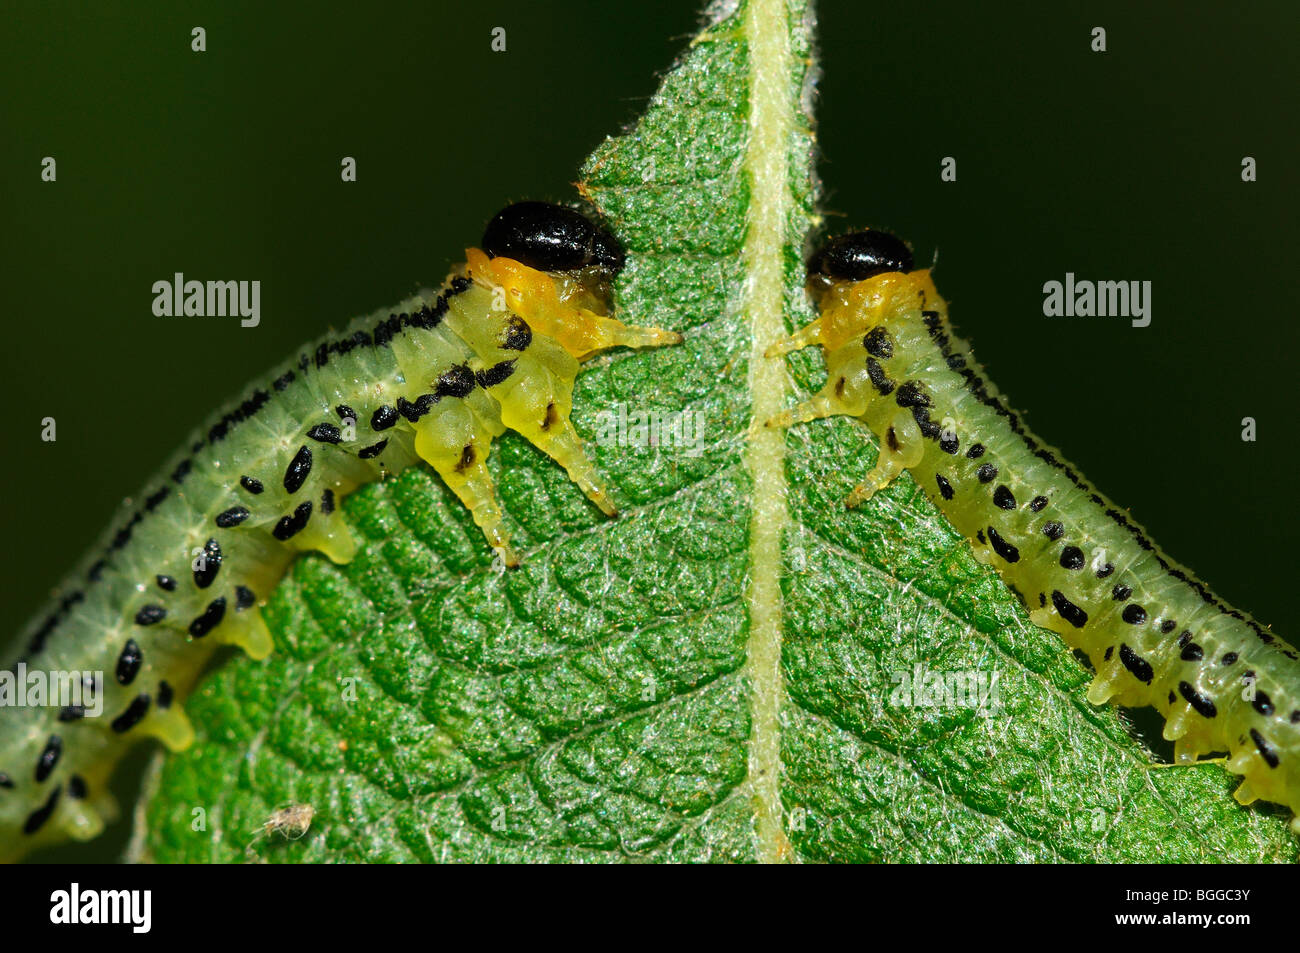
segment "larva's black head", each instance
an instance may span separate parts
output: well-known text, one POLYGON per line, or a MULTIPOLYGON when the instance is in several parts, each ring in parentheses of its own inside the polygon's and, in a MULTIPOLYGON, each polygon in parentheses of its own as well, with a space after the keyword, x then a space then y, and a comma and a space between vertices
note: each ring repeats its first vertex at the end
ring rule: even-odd
POLYGON ((820 276, 836 281, 859 281, 888 272, 910 272, 914 266, 911 252, 902 240, 887 232, 870 230, 846 234, 826 241, 811 258, 808 266, 809 276, 820 276))
POLYGON ((528 201, 510 205, 497 214, 486 226, 481 245, 489 256, 511 258, 540 271, 569 271, 599 266, 614 275, 621 270, 625 261, 624 252, 615 238, 572 209, 544 202, 528 201))

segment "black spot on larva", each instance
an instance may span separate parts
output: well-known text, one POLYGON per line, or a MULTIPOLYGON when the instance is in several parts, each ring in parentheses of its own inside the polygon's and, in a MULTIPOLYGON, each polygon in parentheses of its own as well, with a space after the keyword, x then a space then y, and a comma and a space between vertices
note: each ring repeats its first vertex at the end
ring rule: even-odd
POLYGON ((993 527, 989 526, 987 530, 990 544, 996 553, 1009 563, 1019 562, 1020 556, 1018 549, 1004 539, 993 527))
POLYGON ((932 401, 917 381, 906 381, 898 389, 895 397, 897 405, 904 408, 917 407, 932 407, 932 401))
POLYGON ((245 490, 254 495, 262 493, 264 489, 263 484, 258 480, 246 475, 240 477, 240 484, 245 490))
POLYGON ((119 550, 123 548, 130 542, 134 526, 138 524, 143 518, 142 514, 137 512, 125 525, 118 530, 110 544, 110 549, 115 550, 119 550))
POLYGON ((913 417, 917 424, 923 436, 929 439, 937 439, 941 431, 940 426, 930 420, 929 411, 923 407, 914 405, 911 409, 913 417))
POLYGON ((900 449, 900 446, 895 429, 892 425, 887 429, 886 436, 886 442, 889 449, 896 452, 900 449))
POLYGON ((397 423, 399 416, 398 412, 394 407, 387 405, 382 405, 374 411, 371 417, 370 424, 372 430, 379 432, 390 428, 397 423))
POLYGON ((142 626, 147 626, 155 624, 165 618, 167 614, 167 610, 162 606, 155 604, 147 604, 139 609, 135 616, 135 623, 142 626))
POLYGON ((62 740, 60 735, 50 735, 38 759, 35 770, 35 780, 39 783, 45 781, 57 766, 62 750, 62 740))
POLYGON ((1121 617, 1125 623, 1132 625, 1140 625, 1146 622, 1147 617, 1147 613, 1144 607, 1135 603, 1131 603, 1122 610, 1121 617))
POLYGON ((306 527, 311 515, 312 509, 312 501, 305 501, 294 510, 293 514, 282 517, 273 529, 272 534, 277 540, 286 541, 306 527))
POLYGON ((295 379, 295 374, 291 369, 273 380, 273 387, 277 392, 281 392, 287 388, 295 379))
POLYGON ((554 402, 549 402, 539 429, 546 433, 559 419, 554 402))
POLYGON ((1084 564, 1084 555, 1080 547, 1069 545, 1063 549, 1059 562, 1062 567, 1068 570, 1078 570, 1082 568, 1084 564))
POLYGON ((192 460, 186 459, 181 462, 172 472, 170 477, 174 483, 181 484, 185 480, 192 470, 192 460))
POLYGON ((193 637, 200 638, 205 636, 223 620, 226 609, 226 600, 224 596, 213 600, 189 625, 188 630, 193 637))
POLYGON ((1096 570, 1095 574, 1098 579, 1104 579, 1110 576, 1114 571, 1114 565, 1108 562, 1103 566, 1096 570))
POLYGON ((236 585, 236 611, 242 611, 253 606, 257 600, 255 594, 249 587, 242 585, 236 585))
POLYGON ((476 377, 480 385, 485 389, 493 387, 503 382, 513 374, 515 369, 515 360, 500 361, 491 367, 479 372, 476 377))
POLYGON ((1251 728, 1250 734, 1261 756, 1269 766, 1271 768, 1276 768, 1280 761, 1278 754, 1267 742, 1257 729, 1251 728))
POLYGON ((1290 722, 1294 724, 1300 723, 1300 709, 1296 709, 1298 710, 1293 710, 1290 716, 1290 722))
POLYGON ((435 390, 436 396, 440 399, 446 397, 462 399, 470 394, 475 386, 475 376, 472 370, 465 364, 454 366, 441 374, 438 379, 435 390))
POLYGON ((945 432, 940 435, 939 446, 942 451, 951 455, 957 454, 960 448, 959 440, 956 435, 950 432, 945 432))
POLYGON ((1064 533, 1064 527, 1060 522, 1054 521, 1049 521, 1043 525, 1042 532, 1047 538, 1054 541, 1059 540, 1064 533))
POLYGON ((1081 628, 1086 624, 1088 617, 1086 612, 1081 608, 1073 603, 1059 590, 1052 590, 1052 600, 1054 607, 1059 615, 1076 628, 1081 628))
POLYGON ((531 343, 533 335, 530 326, 520 318, 512 315, 508 320, 502 331, 500 343, 500 347, 505 350, 524 351, 531 343))
POLYGON ((1007 510, 1012 510, 1016 508, 1016 501, 1014 496, 1007 486, 1001 484, 994 490, 993 499, 994 504, 1000 508, 1007 510))
POLYGON ((284 474, 283 483, 285 490, 291 494, 297 492, 304 484, 311 471, 312 465, 312 451, 304 444, 298 450, 288 465, 284 474))
POLYGON ((358 452, 358 457, 362 459, 370 459, 379 455, 386 447, 388 443, 388 439, 383 439, 372 445, 362 448, 358 452))
POLYGON ((993 481, 998 474, 998 468, 992 464, 987 463, 980 466, 977 470, 977 477, 981 483, 987 484, 993 481))
POLYGON ((1176 695, 1173 691, 1169 691, 1167 698, 1168 703, 1172 705, 1176 699, 1176 695))
POLYGON ((1137 680, 1149 685, 1153 681, 1154 673, 1152 667, 1146 660, 1139 656, 1126 644, 1120 644, 1120 659, 1125 668, 1129 670, 1137 680))
POLYGON ((403 397, 399 397, 397 401, 397 411, 411 423, 418 422, 432 407, 439 400, 435 394, 423 394, 413 403, 408 401, 403 397))
POLYGON ((1275 712, 1275 707, 1271 700, 1270 696, 1261 691, 1257 691, 1252 704, 1256 711, 1265 716, 1271 716, 1275 712))
POLYGON ((331 514, 335 508, 335 496, 334 492, 331 488, 327 488, 322 492, 321 503, 321 510, 322 514, 327 515, 331 514))
POLYGON ((170 707, 173 701, 174 693, 172 686, 165 679, 159 682, 157 694, 156 704, 159 709, 166 709, 170 707))
POLYGON ((892 357, 894 352, 892 340, 883 327, 879 326, 873 328, 865 335, 863 343, 868 353, 877 358, 888 359, 892 357))
POLYGON ((1203 648, 1194 642, 1190 642, 1183 646, 1180 656, 1184 661, 1199 661, 1203 659, 1203 648))
POLYGON ((985 446, 979 443, 976 443, 968 449, 966 455, 968 459, 977 459, 983 456, 986 451, 985 446))
POLYGON ((1122 601, 1128 598, 1132 595, 1132 588, 1121 584, 1116 584, 1112 590, 1112 599, 1115 601, 1122 601))
POLYGON ((473 465, 476 459, 476 453, 473 444, 468 444, 463 447, 460 459, 455 467, 456 472, 460 472, 473 465))
POLYGON ((86 711, 85 706, 79 704, 66 706, 61 709, 57 717, 60 722, 71 722, 79 720, 85 717, 86 711))
POLYGON ((976 533, 976 537, 981 544, 987 544, 983 529, 979 529, 976 533))
POLYGON ((878 361, 869 357, 867 361, 868 374, 871 382, 880 395, 885 396, 893 392, 896 385, 888 376, 878 361))
POLYGON ((103 570, 107 565, 105 560, 100 559, 91 566, 87 573, 87 579, 91 582, 97 582, 101 580, 103 570))
POLYGON ((193 575, 196 586, 201 589, 209 588, 215 580, 223 560, 223 556, 219 543, 214 539, 210 538, 205 545, 202 554, 194 560, 200 568, 193 568, 193 575))
POLYGON ((949 481, 941 474, 936 474, 936 481, 942 497, 946 500, 951 500, 954 495, 954 490, 949 481))
POLYGON ((1176 622, 1173 620, 1166 620, 1161 623, 1160 628, 1161 633, 1166 634, 1171 633, 1175 627, 1176 629, 1176 622))
POLYGON ((142 721, 147 714, 151 699, 149 693, 140 693, 134 698, 125 711, 112 721, 111 726, 112 730, 117 733, 124 733, 142 721))
POLYGON ((117 682, 122 685, 129 685, 136 677, 143 662, 143 652, 138 643, 133 639, 128 639, 117 660, 115 675, 117 682))
POLYGON ((43 806, 32 812, 26 819, 23 826, 24 834, 30 835, 36 833, 48 820, 55 810, 62 792, 62 785, 58 785, 53 791, 43 806))
POLYGON ((1114 646, 1108 646, 1104 654, 1104 660, 1108 661, 1113 657, 1114 646))
POLYGON ((1229 652, 1224 655, 1221 660, 1221 665, 1228 666, 1235 664, 1239 657, 1238 653, 1234 652, 1229 652))
POLYGON ((216 525, 220 528, 230 528, 238 525, 246 520, 251 515, 249 510, 242 506, 234 506, 219 514, 215 519, 216 525))
POLYGON ((355 410, 348 405, 344 404, 336 405, 335 410, 340 419, 344 421, 357 421, 359 418, 355 410))
POLYGON ((1181 633, 1177 641, 1177 645, 1181 648, 1185 646, 1192 641, 1193 635, 1189 630, 1186 630, 1181 633))
POLYGON ((75 800, 80 800, 85 798, 87 793, 87 784, 84 778, 80 775, 74 775, 69 779, 68 786, 68 797, 75 800))
POLYGON ((1201 715, 1208 719, 1216 717, 1218 709, 1212 699, 1196 690, 1191 684, 1185 681, 1181 681, 1178 686, 1179 692, 1191 707, 1201 715))
POLYGON ((153 511, 167 498, 170 493, 170 488, 165 486, 160 489, 148 497, 145 502, 145 510, 149 512, 153 511))
POLYGON ((330 423, 321 423, 314 426, 308 431, 307 436, 311 439, 319 442, 331 444, 337 444, 341 442, 342 436, 340 429, 336 426, 330 423))
POLYGON ((158 574, 155 578, 158 586, 165 591, 174 591, 176 587, 176 580, 171 576, 163 574, 158 574))
POLYGON ((0 789, 11 789, 14 787, 14 783, 8 775, 0 771, 0 789))

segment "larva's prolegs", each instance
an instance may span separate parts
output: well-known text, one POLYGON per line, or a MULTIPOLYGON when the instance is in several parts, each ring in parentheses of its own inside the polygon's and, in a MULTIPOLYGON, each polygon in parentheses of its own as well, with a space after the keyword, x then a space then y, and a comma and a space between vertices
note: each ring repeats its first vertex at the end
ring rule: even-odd
POLYGON ((434 468, 470 513, 491 547, 500 553, 507 566, 518 566, 518 557, 502 524, 503 514, 495 486, 486 465, 492 435, 478 432, 475 417, 465 405, 455 406, 449 401, 441 414, 423 419, 416 427, 415 448, 420 457, 434 468))
POLYGON ((846 498, 845 505, 851 509, 862 505, 877 492, 886 488, 905 470, 919 463, 924 451, 922 434, 911 414, 900 410, 894 412, 887 426, 876 465, 867 474, 864 480, 854 488, 846 498))
POLYGON ((1053 450, 1034 437, 975 366, 968 346, 951 335, 944 303, 926 270, 914 270, 910 252, 900 240, 881 232, 861 232, 829 241, 809 264, 809 287, 821 311, 817 320, 766 350, 774 357, 817 343, 824 349, 828 383, 816 397, 767 421, 781 427, 833 414, 857 418, 876 435, 880 449, 877 464, 847 498, 850 506, 863 502, 906 470, 968 542, 976 559, 996 570, 1038 625, 1056 631, 1070 647, 1083 650, 1096 673, 1086 693, 1090 703, 1153 707, 1165 718, 1164 737, 1175 742, 1175 760, 1184 765, 1210 753, 1227 751, 1227 769, 1244 777, 1234 796, 1243 804, 1259 799, 1285 804, 1298 814, 1292 829, 1300 834, 1300 654, 1246 614, 1224 603, 1188 571, 1164 555, 1127 514, 1102 496, 1053 450))
POLYGON ((340 565, 352 560, 358 548, 338 508, 343 495, 425 460, 467 508, 489 544, 510 567, 518 564, 488 463, 493 440, 512 428, 561 465, 586 496, 607 515, 617 512, 570 421, 574 383, 584 359, 612 346, 657 346, 682 340, 675 332, 626 325, 607 315, 610 285, 623 263, 623 251, 612 237, 572 210, 540 203, 520 203, 501 212, 440 292, 421 297, 410 312, 354 322, 343 334, 322 340, 260 382, 247 397, 196 433, 150 491, 141 494, 89 565, 67 581, 59 598, 23 632, 24 661, 30 668, 106 672, 98 705, 4 707, 0 712, 0 859, 13 858, 42 843, 95 836, 116 810, 106 786, 113 767, 132 741, 148 735, 177 750, 191 744, 195 733, 180 705, 218 644, 238 645, 256 660, 269 655, 273 642, 259 608, 298 552, 319 552, 340 565))

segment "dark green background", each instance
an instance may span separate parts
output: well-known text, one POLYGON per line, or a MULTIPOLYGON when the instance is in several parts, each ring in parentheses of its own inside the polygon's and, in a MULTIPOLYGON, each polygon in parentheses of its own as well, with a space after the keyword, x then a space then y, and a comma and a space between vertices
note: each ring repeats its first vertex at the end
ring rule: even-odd
MULTIPOLYGON (((437 3, 283 6, 247 3, 172 5, 34 3, 6 13, 0 52, 0 161, 7 450, 4 484, 6 630, 13 633, 102 530, 122 497, 137 490, 200 419, 310 337, 440 280, 499 205, 523 197, 569 199, 581 158, 638 114, 661 72, 694 32, 696 3, 510 2, 481 7, 437 3), (234 318, 155 318, 150 285, 178 270, 195 279, 261 279, 262 326, 244 331, 234 318), (339 182, 343 155, 358 159, 359 182, 339 182), (58 183, 40 182, 40 158, 58 159, 58 183), (490 52, 490 29, 508 29, 508 53, 490 52), (208 52, 191 53, 189 29, 206 27, 208 52), (58 442, 41 443, 39 421, 57 417, 58 442)), ((1256 2, 1243 11, 1187 3, 1091 4, 1085 9, 836 2, 821 5, 822 80, 818 108, 829 227, 886 226, 913 241, 920 262, 941 251, 936 280, 993 378, 1040 433, 1224 596, 1287 634, 1297 445, 1291 422, 1296 340, 1296 7, 1256 2), (1118 319, 1045 319, 1040 287, 1069 270, 1084 278, 1152 280, 1155 319, 1145 330, 1118 319), (1258 158, 1259 182, 1240 182, 1241 156, 1258 158), (1107 27, 1109 52, 1090 52, 1090 28, 1107 27), (958 182, 939 181, 939 159, 957 157, 958 182), (1259 442, 1241 442, 1240 419, 1257 418, 1259 442)))

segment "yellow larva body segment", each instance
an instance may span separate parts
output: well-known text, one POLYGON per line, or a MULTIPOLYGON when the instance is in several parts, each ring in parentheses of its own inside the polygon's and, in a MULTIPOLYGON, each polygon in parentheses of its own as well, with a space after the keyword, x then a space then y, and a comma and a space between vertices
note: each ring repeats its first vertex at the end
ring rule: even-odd
POLYGON ((243 401, 209 421, 170 462, 151 489, 128 501, 122 519, 62 589, 60 597, 21 633, 22 664, 45 672, 105 672, 95 705, 0 707, 0 861, 67 837, 92 838, 117 811, 106 790, 111 769, 132 742, 146 735, 181 750, 195 737, 180 705, 218 644, 237 644, 256 659, 270 653, 273 641, 258 609, 298 553, 314 550, 341 564, 352 560, 357 547, 338 509, 340 499, 357 488, 424 460, 462 501, 507 566, 518 564, 487 463, 493 439, 513 428, 563 465, 585 494, 608 513, 614 509, 570 422, 574 381, 582 359, 612 346, 675 343, 678 334, 626 326, 607 316, 609 284, 623 258, 615 240, 567 209, 522 202, 500 214, 522 254, 540 251, 547 271, 473 248, 439 294, 422 296, 409 312, 361 321, 314 344, 261 381, 243 401), (575 259, 572 268, 556 257, 556 228, 561 236, 560 252, 575 259))
MULTIPOLYGON (((1223 603, 1186 569, 1165 556, 1130 517, 1094 489, 1058 453, 1031 434, 975 365, 968 345, 951 335, 945 304, 926 270, 912 270, 887 267, 865 277, 843 277, 815 268, 811 284, 821 312, 813 323, 767 350, 772 357, 817 343, 826 351, 827 383, 818 395, 768 422, 779 427, 834 415, 855 416, 875 434, 881 451, 876 465, 849 496, 848 505, 863 504, 906 469, 971 546, 976 558, 994 568, 1029 611, 1032 622, 1056 632, 1087 655, 1097 673, 1088 691, 1089 702, 1155 707, 1166 719, 1164 737, 1175 742, 1175 759, 1184 764, 1213 752, 1228 752, 1228 769, 1245 777, 1235 795, 1243 804, 1258 799, 1284 804, 1300 815, 1300 654, 1247 615, 1223 603)), ((895 247, 861 232, 827 246, 851 267, 876 250, 895 247)))

